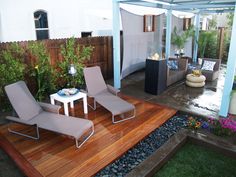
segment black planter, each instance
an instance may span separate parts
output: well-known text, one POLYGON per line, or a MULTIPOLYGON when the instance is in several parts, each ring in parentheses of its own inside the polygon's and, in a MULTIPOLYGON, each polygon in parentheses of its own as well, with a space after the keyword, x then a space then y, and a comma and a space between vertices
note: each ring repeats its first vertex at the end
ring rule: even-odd
POLYGON ((146 59, 145 78, 145 92, 155 95, 161 94, 166 88, 166 79, 167 67, 166 60, 156 60, 146 59))
POLYGON ((236 90, 236 81, 234 81, 233 86, 233 88, 231 89, 236 90))

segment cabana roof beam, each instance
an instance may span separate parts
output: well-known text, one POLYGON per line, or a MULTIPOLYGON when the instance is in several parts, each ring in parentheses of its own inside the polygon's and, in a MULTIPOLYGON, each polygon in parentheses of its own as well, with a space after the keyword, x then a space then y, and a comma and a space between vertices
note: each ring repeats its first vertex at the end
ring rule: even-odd
POLYGON ((196 13, 202 12, 205 13, 222 13, 234 11, 235 4, 236 0, 188 0, 117 0, 121 3, 149 7, 167 9, 169 9, 188 12, 188 11, 196 13))

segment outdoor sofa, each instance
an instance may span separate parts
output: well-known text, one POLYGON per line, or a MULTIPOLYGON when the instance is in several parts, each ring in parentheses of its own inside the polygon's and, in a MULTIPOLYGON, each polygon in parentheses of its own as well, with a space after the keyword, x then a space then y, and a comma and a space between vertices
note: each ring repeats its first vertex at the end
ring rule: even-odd
POLYGON ((176 64, 177 62, 177 67, 175 68, 171 68, 169 65, 167 68, 167 80, 166 85, 169 86, 181 80, 185 79, 185 78, 187 71, 188 63, 188 59, 183 59, 169 58, 169 60, 170 62, 175 61, 176 64))

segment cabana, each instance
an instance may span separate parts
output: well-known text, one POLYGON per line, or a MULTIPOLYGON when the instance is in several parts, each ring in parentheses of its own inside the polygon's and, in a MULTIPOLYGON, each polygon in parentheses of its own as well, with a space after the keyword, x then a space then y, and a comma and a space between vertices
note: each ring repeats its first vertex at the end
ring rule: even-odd
POLYGON ((114 81, 114 85, 117 89, 121 87, 120 62, 120 4, 127 4, 148 7, 163 9, 167 9, 166 20, 166 38, 165 55, 167 60, 170 56, 171 36, 171 31, 172 11, 179 11, 190 12, 195 14, 195 29, 193 58, 193 62, 196 62, 197 58, 198 44, 199 31, 200 19, 201 14, 206 13, 215 13, 234 12, 234 17, 230 47, 228 58, 226 75, 221 104, 219 115, 225 117, 227 116, 232 88, 234 78, 234 74, 236 66, 236 52, 233 48, 233 46, 236 46, 236 17, 235 4, 236 0, 113 0, 113 53, 114 81))

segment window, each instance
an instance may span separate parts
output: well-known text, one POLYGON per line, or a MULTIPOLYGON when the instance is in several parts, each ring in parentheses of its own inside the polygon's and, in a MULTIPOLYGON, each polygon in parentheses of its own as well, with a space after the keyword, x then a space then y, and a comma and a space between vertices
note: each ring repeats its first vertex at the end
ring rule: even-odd
POLYGON ((92 36, 92 32, 81 32, 81 36, 82 38, 85 37, 91 37, 92 36))
POLYGON ((151 32, 155 31, 155 24, 154 17, 156 16, 152 15, 144 15, 144 32, 151 32))
POLYGON ((191 25, 191 18, 184 18, 183 21, 183 28, 184 32, 186 30, 188 30, 191 25))
POLYGON ((35 24, 36 36, 37 40, 49 39, 49 35, 48 22, 47 13, 41 10, 34 12, 34 20, 35 24))

